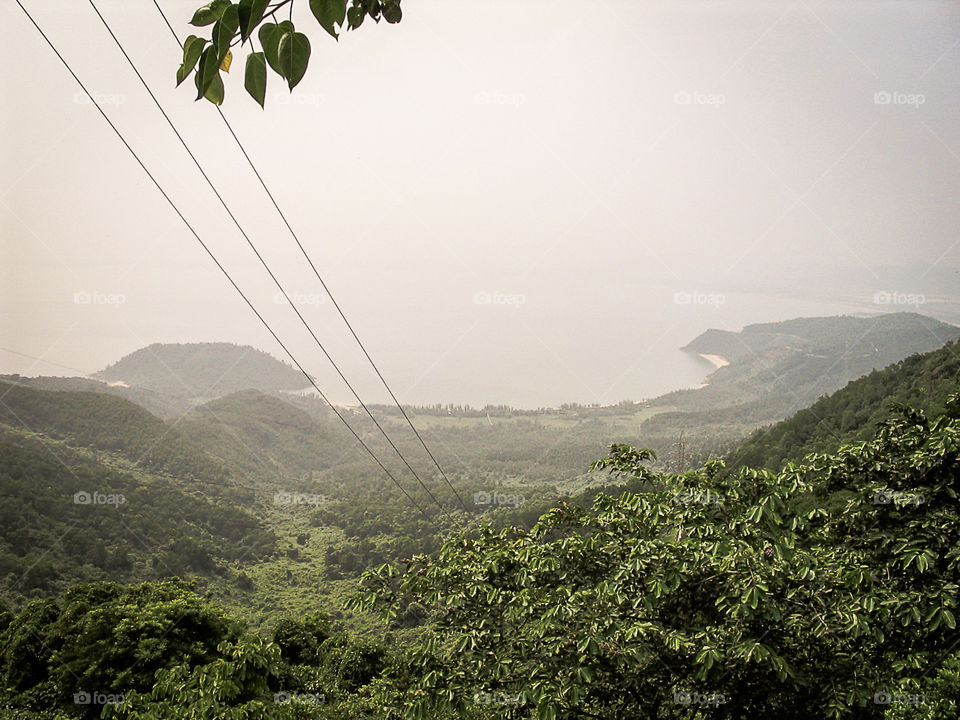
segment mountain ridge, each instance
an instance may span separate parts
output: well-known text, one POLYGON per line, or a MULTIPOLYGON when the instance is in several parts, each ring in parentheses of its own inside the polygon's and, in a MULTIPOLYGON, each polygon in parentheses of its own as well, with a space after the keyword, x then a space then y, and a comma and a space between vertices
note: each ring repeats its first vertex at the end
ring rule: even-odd
POLYGON ((154 343, 127 355, 90 377, 110 383, 123 382, 128 386, 142 388, 171 396, 206 399, 218 397, 242 390, 253 389, 268 392, 287 390, 301 390, 310 384, 299 370, 252 346, 221 342, 207 343, 154 343))

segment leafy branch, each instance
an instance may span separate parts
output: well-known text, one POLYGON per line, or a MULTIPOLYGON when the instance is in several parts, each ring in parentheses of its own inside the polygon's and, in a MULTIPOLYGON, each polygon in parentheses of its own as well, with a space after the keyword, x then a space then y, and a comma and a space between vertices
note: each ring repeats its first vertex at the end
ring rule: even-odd
MULTIPOLYGON (((241 0, 236 3, 226 0, 213 0, 195 12, 190 22, 194 27, 212 26, 210 39, 190 34, 184 42, 182 63, 176 74, 178 87, 193 73, 198 99, 204 98, 217 105, 222 105, 225 92, 221 72, 229 72, 233 59, 232 46, 250 43, 251 51, 246 57, 244 88, 263 108, 265 103, 268 67, 286 81, 290 91, 302 80, 308 67, 311 51, 310 41, 306 34, 297 31, 292 20, 293 0, 241 0), (290 19, 277 22, 276 13, 285 6, 290 10, 290 19), (258 53, 253 46, 254 30, 262 48, 258 53)), ((321 27, 336 40, 343 28, 354 30, 360 27, 367 16, 378 23, 381 18, 392 24, 400 22, 402 15, 400 0, 308 0, 311 12, 321 27)))

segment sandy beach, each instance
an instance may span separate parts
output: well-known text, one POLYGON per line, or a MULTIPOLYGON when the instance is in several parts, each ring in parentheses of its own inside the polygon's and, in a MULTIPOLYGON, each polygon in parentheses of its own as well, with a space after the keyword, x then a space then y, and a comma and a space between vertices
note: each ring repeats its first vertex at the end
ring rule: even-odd
POLYGON ((726 366, 730 364, 730 361, 720 355, 699 353, 699 355, 705 359, 712 364, 718 369, 726 366))

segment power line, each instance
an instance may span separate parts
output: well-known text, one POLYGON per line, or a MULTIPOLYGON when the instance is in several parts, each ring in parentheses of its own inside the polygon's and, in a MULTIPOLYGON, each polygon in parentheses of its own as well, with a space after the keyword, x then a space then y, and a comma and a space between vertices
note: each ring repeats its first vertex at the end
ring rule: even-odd
POLYGON ((386 432, 369 409, 323 345, 267 264, 216 188, 163 108, 113 31, 92 0, 88 1, 148 93, 202 175, 256 256, 318 346, 361 406, 398 456, 420 485, 446 516, 446 510, 429 489, 386 432))
POLYGON ((87 0, 131 67, 170 127, 211 189, 262 265, 283 295, 288 303, 332 366, 379 431, 419 484, 445 515, 449 516, 446 510, 399 449, 361 398, 315 333, 258 250, 217 189, 160 103, 106 20, 100 12, 92 0, 87 0))
MULTIPOLYGON (((283 212, 271 191, 220 107, 217 105, 217 111, 259 182, 318 280, 367 360, 415 435, 446 483, 453 492, 463 509, 469 513, 469 510, 458 492, 451 482, 403 407, 378 367, 372 358, 322 277, 313 261, 283 212)), ((178 36, 157 0, 152 1, 177 43, 182 49, 182 44, 178 36)))
POLYGON ((99 112, 184 224, 224 275, 291 360, 356 439, 390 479, 430 523, 436 524, 416 501, 402 486, 319 388, 313 379, 274 331, 212 252, 144 163, 103 109, 79 78, 72 68, 20 0, 16 0, 18 5, 99 112))

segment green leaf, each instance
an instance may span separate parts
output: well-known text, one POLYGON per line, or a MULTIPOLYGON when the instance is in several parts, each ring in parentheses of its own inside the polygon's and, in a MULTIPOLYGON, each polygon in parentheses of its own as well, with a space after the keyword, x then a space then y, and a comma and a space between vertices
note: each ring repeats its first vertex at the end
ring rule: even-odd
POLYGON ((253 30, 261 21, 264 13, 269 3, 269 0, 240 0, 238 7, 239 28, 241 32, 241 39, 242 43, 247 41, 253 30))
POLYGON ((402 18, 402 13, 399 2, 388 2, 383 8, 383 16, 386 21, 391 24, 399 23, 402 18))
POLYGON ((231 3, 227 0, 211 0, 213 1, 197 10, 189 24, 199 27, 205 26, 213 23, 220 19, 226 9, 231 3))
POLYGON ((281 37, 288 32, 294 32, 294 28, 292 23, 287 20, 278 24, 270 23, 261 26, 258 34, 267 62, 275 72, 283 76, 283 72, 279 63, 278 50, 281 37))
POLYGON ((554 706, 547 704, 541 704, 538 708, 538 720, 556 720, 556 712, 554 706))
POLYGON ((247 91, 260 105, 263 108, 265 104, 265 95, 267 79, 266 63, 263 51, 249 54, 246 61, 244 86, 247 91))
POLYGON ((195 67, 205 47, 206 40, 190 34, 186 39, 184 43, 183 62, 177 73, 177 87, 188 77, 195 67))
POLYGON ((280 41, 278 52, 279 61, 283 76, 288 80, 288 85, 291 90, 299 83, 306 71, 311 50, 309 41, 306 35, 294 32, 283 35, 280 41))
POLYGON ((365 17, 365 13, 362 7, 356 6, 358 7, 352 7, 347 10, 347 18, 350 29, 355 29, 360 27, 365 17))
POLYGON ((230 44, 239 26, 238 6, 234 5, 230 5, 224 12, 221 18, 215 23, 212 34, 213 42, 217 49, 218 65, 223 60, 230 48, 230 44))
POLYGON ((336 39, 339 36, 336 30, 336 26, 342 26, 346 15, 346 0, 310 0, 310 8, 320 25, 331 35, 336 39))
POLYGON ((199 61, 199 65, 195 78, 196 86, 198 91, 197 100, 204 97, 214 78, 219 76, 219 68, 220 62, 217 57, 216 48, 212 45, 204 50, 199 61))
POLYGON ((221 105, 224 99, 224 87, 222 79, 218 71, 209 86, 204 96, 209 101, 216 105, 221 105))

